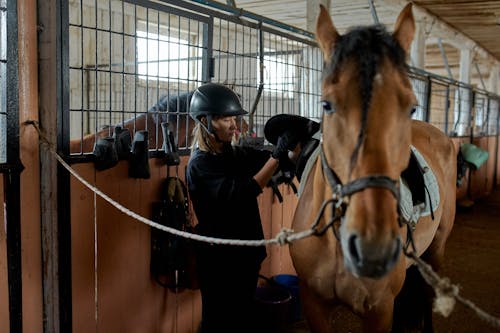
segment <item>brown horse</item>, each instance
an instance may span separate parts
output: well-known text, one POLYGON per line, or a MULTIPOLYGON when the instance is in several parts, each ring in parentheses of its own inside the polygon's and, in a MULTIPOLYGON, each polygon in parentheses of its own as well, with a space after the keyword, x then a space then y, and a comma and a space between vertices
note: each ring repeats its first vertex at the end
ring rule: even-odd
POLYGON ((406 323, 425 331, 432 331, 430 298, 416 299, 428 295, 428 290, 410 258, 401 254, 404 250, 413 251, 437 270, 443 258, 446 240, 452 228, 455 214, 456 180, 456 152, 451 140, 443 133, 431 125, 410 119, 416 101, 408 75, 405 60, 416 29, 410 3, 399 14, 392 35, 380 26, 355 28, 344 35, 339 35, 326 9, 322 6, 317 23, 316 37, 323 52, 325 64, 322 85, 323 108, 321 148, 308 176, 301 180, 304 187, 293 220, 293 229, 297 231, 308 229, 315 220, 319 237, 309 237, 293 243, 290 247, 293 263, 300 279, 300 295, 305 315, 312 332, 346 332, 353 329, 351 320, 359 321, 354 327, 360 326, 367 332, 406 331, 406 323), (400 208, 400 177, 407 168, 411 157, 411 146, 417 149, 435 175, 440 199, 430 214, 422 217, 411 227, 402 222, 400 208), (347 309, 354 314, 348 322, 343 322, 347 309))
MULTIPOLYGON (((171 94, 161 97, 156 105, 150 108, 147 113, 141 113, 134 117, 119 124, 122 128, 127 129, 133 138, 134 132, 140 130, 148 130, 149 148, 161 150, 163 143, 163 135, 161 123, 165 122, 169 123, 170 130, 176 133, 175 141, 180 149, 188 149, 191 144, 191 134, 195 125, 194 120, 188 115, 188 107, 193 92, 189 93, 171 94)), ((83 154, 92 152, 97 138, 112 136, 114 131, 115 126, 110 124, 108 127, 104 128, 96 133, 86 135, 80 139, 75 139, 70 141, 70 154, 83 154)), ((248 131, 248 124, 243 118, 238 124, 238 135, 242 134, 246 135, 248 131)), ((236 140, 240 140, 237 136, 236 140)))

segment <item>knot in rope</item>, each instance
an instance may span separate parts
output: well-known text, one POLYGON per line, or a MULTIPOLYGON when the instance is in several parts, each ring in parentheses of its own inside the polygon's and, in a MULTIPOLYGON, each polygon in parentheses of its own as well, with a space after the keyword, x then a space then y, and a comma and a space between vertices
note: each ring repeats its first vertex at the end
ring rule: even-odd
POLYGON ((291 243, 291 241, 289 238, 294 232, 292 229, 284 228, 280 230, 280 231, 276 236, 275 238, 277 243, 281 246, 291 243))

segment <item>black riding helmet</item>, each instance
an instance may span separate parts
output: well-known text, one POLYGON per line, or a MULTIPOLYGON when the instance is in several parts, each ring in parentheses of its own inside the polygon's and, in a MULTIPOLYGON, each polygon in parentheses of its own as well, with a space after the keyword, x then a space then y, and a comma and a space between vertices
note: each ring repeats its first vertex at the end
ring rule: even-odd
POLYGON ((247 114, 249 113, 243 109, 238 96, 229 88, 223 85, 215 83, 208 83, 202 85, 195 90, 191 99, 189 112, 191 117, 197 122, 201 124, 208 132, 212 132, 211 123, 212 116, 239 116, 247 114), (199 120, 204 116, 207 117, 208 124, 208 128, 199 120))

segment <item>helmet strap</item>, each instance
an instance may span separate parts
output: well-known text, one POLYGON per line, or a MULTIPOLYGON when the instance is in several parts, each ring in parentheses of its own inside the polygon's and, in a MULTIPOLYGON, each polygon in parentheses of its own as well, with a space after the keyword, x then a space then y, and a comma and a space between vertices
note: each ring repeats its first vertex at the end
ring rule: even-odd
POLYGON ((218 136, 213 128, 212 123, 212 116, 211 114, 207 114, 206 116, 207 124, 206 126, 201 120, 200 122, 201 126, 207 131, 207 133, 214 135, 216 142, 221 143, 223 142, 218 136))

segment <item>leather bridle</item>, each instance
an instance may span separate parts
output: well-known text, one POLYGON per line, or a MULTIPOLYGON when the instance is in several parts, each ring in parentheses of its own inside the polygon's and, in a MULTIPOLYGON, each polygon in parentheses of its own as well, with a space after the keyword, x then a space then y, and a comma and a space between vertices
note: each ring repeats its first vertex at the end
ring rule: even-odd
MULTIPOLYGON (((333 226, 336 221, 340 221, 344 216, 348 205, 349 198, 354 194, 368 188, 383 188, 389 190, 396 200, 399 214, 399 205, 400 197, 399 186, 399 181, 391 178, 385 175, 373 174, 356 179, 345 184, 342 184, 341 180, 329 165, 323 147, 323 143, 321 140, 320 145, 320 154, 323 172, 333 193, 331 198, 324 201, 312 226, 316 235, 323 235, 330 226, 332 228, 337 239, 339 239, 339 235, 337 229, 333 226), (319 229, 317 228, 320 220, 329 204, 333 204, 332 209, 332 216, 326 225, 319 229)), ((399 222, 401 226, 401 219, 399 218, 399 222)))

